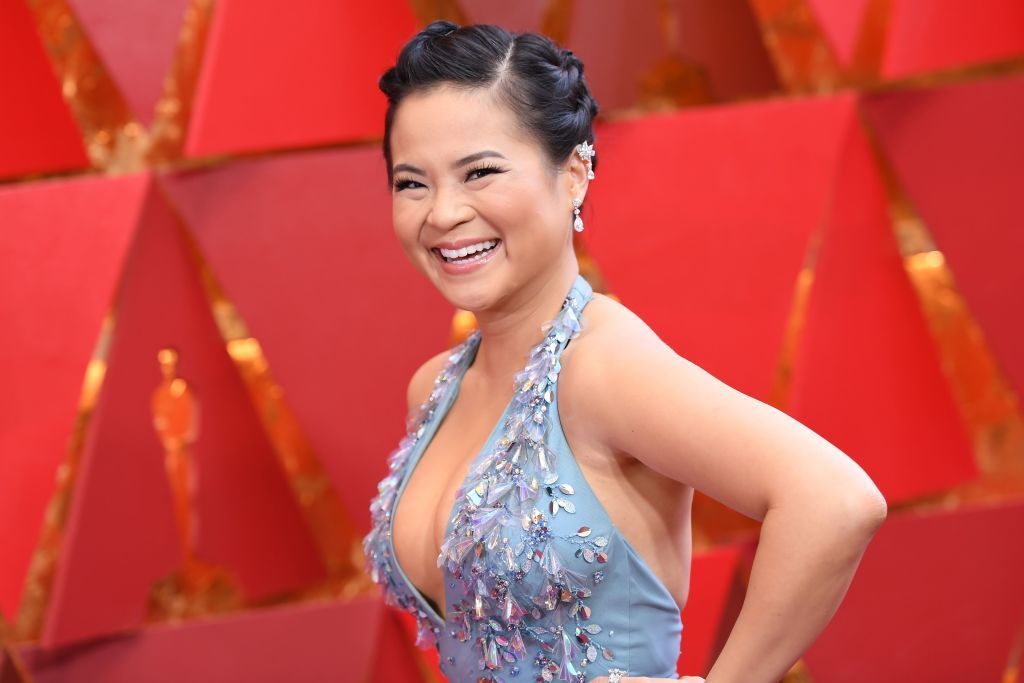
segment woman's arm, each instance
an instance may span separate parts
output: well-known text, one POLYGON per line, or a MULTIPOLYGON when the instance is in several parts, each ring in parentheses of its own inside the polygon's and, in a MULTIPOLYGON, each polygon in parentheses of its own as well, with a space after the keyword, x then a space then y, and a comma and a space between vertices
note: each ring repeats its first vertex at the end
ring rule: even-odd
POLYGON ((607 327, 595 333, 587 353, 601 354, 601 369, 584 378, 588 420, 608 447, 631 456, 664 475, 688 484, 747 516, 763 522, 747 594, 731 635, 708 675, 707 683, 776 683, 803 654, 833 616, 847 590, 865 548, 887 513, 886 501, 866 473, 842 451, 792 417, 729 386, 677 354, 645 326, 607 327))

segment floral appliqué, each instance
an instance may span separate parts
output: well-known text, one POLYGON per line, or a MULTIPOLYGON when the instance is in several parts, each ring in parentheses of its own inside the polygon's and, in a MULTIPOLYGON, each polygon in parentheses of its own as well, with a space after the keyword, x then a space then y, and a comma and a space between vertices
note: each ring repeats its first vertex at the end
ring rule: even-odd
MULTIPOLYGON (((541 327, 547 336, 530 351, 526 367, 514 377, 514 401, 496 443, 471 469, 456 495, 456 506, 436 563, 443 570, 451 587, 460 586, 465 597, 454 601, 446 616, 452 637, 477 649, 480 681, 507 681, 505 674, 517 678, 524 664, 532 665, 536 681, 586 681, 585 668, 599 657, 614 661, 615 653, 603 643, 603 630, 586 602, 605 575, 598 566, 608 561, 608 538, 593 536, 589 526, 579 526, 574 533, 556 536, 549 526, 557 514, 575 514, 573 484, 558 481, 557 452, 547 444, 552 422, 549 412, 560 370, 559 349, 580 333, 582 302, 578 292, 570 291, 558 316, 541 327), (558 540, 578 546, 574 556, 595 565, 593 573, 573 570, 555 548, 558 540), (529 660, 528 643, 537 643, 535 655, 529 660), (507 533, 518 525, 523 534, 507 533), (513 545, 509 540, 510 534, 519 538, 513 545)), ((389 520, 404 465, 437 405, 444 399, 453 373, 480 339, 478 329, 455 349, 406 437, 389 458, 391 472, 381 483, 371 508, 375 527, 364 541, 372 577, 393 596, 389 601, 415 614, 420 625, 417 645, 423 648, 435 643, 440 629, 422 609, 408 585, 392 574, 389 549, 380 539, 390 533, 389 520)))

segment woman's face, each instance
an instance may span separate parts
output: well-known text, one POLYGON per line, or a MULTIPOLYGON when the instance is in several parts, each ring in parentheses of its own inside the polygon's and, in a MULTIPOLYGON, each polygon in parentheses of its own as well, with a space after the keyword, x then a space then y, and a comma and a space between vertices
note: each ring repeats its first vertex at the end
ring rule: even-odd
POLYGON ((392 188, 394 230, 408 258, 455 307, 473 311, 489 308, 537 277, 552 273, 567 257, 575 261, 572 249, 572 196, 584 197, 586 186, 586 167, 569 159, 561 168, 550 167, 539 144, 520 130, 512 112, 500 104, 484 89, 460 90, 445 86, 408 96, 399 105, 392 125, 391 138, 394 184, 392 188), (469 254, 462 259, 477 257, 478 261, 448 264, 440 250, 471 246, 488 251, 469 254))

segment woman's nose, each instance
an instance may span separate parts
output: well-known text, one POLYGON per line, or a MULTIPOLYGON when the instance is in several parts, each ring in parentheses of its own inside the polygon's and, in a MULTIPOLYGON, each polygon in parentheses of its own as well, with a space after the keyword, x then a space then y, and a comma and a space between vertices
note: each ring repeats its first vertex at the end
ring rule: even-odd
POLYGON ((472 218, 474 214, 473 209, 468 204, 464 195, 457 190, 445 189, 441 188, 436 192, 427 217, 429 223, 441 230, 448 230, 472 218))

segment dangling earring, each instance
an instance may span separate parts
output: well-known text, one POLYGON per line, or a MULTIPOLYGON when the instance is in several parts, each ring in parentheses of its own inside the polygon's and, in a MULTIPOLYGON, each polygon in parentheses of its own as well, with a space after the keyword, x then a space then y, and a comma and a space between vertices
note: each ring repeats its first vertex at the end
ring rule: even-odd
POLYGON ((573 225, 575 232, 581 232, 585 229, 580 214, 580 207, 582 203, 582 199, 576 196, 573 201, 575 217, 573 225))

